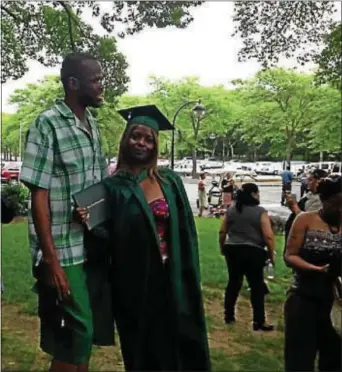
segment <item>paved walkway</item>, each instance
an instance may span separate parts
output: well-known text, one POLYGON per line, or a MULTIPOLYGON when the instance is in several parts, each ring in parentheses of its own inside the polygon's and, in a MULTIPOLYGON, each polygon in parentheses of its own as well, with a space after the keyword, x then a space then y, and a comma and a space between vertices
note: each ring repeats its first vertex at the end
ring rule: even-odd
MULTIPOLYGON (((280 205, 281 189, 282 191, 281 185, 271 185, 259 184, 261 204, 260 205, 267 209, 271 213, 276 215, 286 220, 290 213, 288 208, 280 205)), ((193 212, 196 213, 198 212, 196 203, 197 195, 197 180, 190 180, 185 178, 183 181, 193 212)), ((294 184, 292 192, 297 194, 297 200, 299 200, 300 192, 300 188, 299 184, 294 184)))

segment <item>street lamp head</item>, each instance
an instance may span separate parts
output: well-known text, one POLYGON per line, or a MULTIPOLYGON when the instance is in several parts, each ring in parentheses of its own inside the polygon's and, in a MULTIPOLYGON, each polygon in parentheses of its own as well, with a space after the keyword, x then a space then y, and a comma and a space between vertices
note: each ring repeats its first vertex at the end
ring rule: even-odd
POLYGON ((204 108, 206 107, 199 103, 197 103, 193 108, 193 113, 198 119, 202 119, 204 117, 206 109, 204 108))
POLYGON ((215 140, 216 138, 216 134, 215 133, 211 133, 210 135, 209 133, 209 139, 211 140, 215 140))

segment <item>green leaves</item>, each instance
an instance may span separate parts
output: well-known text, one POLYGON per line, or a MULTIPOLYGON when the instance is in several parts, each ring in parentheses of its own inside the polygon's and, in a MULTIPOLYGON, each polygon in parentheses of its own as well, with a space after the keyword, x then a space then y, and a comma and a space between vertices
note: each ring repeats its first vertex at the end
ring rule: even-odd
POLYGON ((342 60, 341 40, 342 40, 342 23, 336 23, 332 25, 331 30, 325 37, 325 47, 320 55, 315 58, 315 60, 319 67, 316 75, 318 83, 329 83, 335 87, 340 90, 342 89, 341 82, 342 60))
MULTIPOLYGON (((150 83, 152 92, 144 96, 133 96, 123 95, 118 99, 107 99, 101 109, 94 111, 100 129, 104 151, 107 157, 116 156, 120 138, 126 124, 117 113, 117 109, 146 104, 156 104, 168 118, 172 122, 179 107, 185 102, 192 102, 182 109, 176 119, 176 151, 179 156, 187 156, 196 151, 212 155, 231 154, 254 156, 256 151, 264 157, 269 155, 278 159, 291 158, 297 153, 340 152, 341 139, 341 100, 339 91, 327 85, 319 86, 315 85, 313 76, 277 68, 260 71, 252 79, 235 82, 235 89, 229 90, 221 86, 203 87, 197 78, 189 77, 176 81, 151 76, 150 83), (199 98, 206 109, 206 115, 199 122, 193 115, 194 104, 199 98), (213 132, 216 136, 215 140, 208 138, 213 132)), ((55 99, 64 95, 58 76, 48 76, 37 84, 29 84, 23 89, 16 90, 9 100, 18 106, 17 114, 9 115, 3 114, 3 129, 2 144, 13 151, 18 151, 20 122, 24 133, 33 120, 46 108, 52 105, 55 99)), ((171 133, 161 133, 159 141, 161 155, 166 156, 170 155, 171 133)), ((110 51, 112 46, 105 43, 103 48, 110 51)))
POLYGON ((234 18, 235 26, 234 35, 242 38, 243 46, 239 52, 239 60, 255 59, 265 67, 274 66, 281 57, 290 58, 296 58, 299 64, 304 65, 308 62, 313 61, 319 64, 318 82, 331 82, 336 86, 340 86, 341 62, 341 49, 340 45, 341 35, 341 22, 333 23, 333 14, 337 12, 337 7, 333 1, 322 1, 318 2, 308 1, 279 1, 275 2, 259 1, 237 1, 234 6, 234 18), (325 45, 322 52, 322 44, 325 45))
POLYGON ((336 141, 332 141, 322 132, 327 120, 332 124, 336 139, 341 137, 337 132, 337 122, 340 117, 336 114, 341 111, 341 103, 338 92, 330 87, 315 87, 313 77, 309 75, 299 74, 291 70, 278 69, 262 70, 251 80, 240 85, 238 92, 241 101, 245 103, 245 110, 240 112, 244 130, 244 139, 255 144, 270 143, 270 154, 291 159, 296 149, 301 148, 310 144, 312 149, 319 151, 324 146, 326 151, 336 151, 336 141), (336 119, 334 119, 333 111, 336 119))
POLYGON ((120 37, 137 33, 147 26, 164 28, 173 25, 179 28, 185 28, 193 19, 190 12, 193 7, 199 6, 203 2, 141 1, 122 2, 117 1, 104 5, 99 2, 91 1, 71 1, 36 2, 18 1, 1 1, 2 17, 1 41, 2 47, 2 84, 11 79, 20 79, 27 71, 27 62, 31 59, 38 61, 46 66, 54 66, 60 63, 63 57, 72 51, 79 51, 90 52, 98 58, 103 66, 106 78, 105 82, 106 98, 114 102, 122 94, 127 90, 127 84, 129 80, 125 72, 128 66, 125 57, 117 49, 115 37, 108 35, 115 32, 120 37), (101 36, 94 32, 93 28, 84 21, 83 13, 90 10, 93 18, 97 20, 107 34, 101 36), (107 6, 111 4, 111 9, 107 6))

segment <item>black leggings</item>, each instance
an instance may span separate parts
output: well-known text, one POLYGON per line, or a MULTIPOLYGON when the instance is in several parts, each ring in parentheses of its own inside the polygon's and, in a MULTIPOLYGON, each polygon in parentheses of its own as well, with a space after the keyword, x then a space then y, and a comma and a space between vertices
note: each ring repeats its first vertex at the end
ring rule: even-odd
POLYGON ((225 256, 228 270, 229 278, 225 293, 224 310, 225 308, 225 320, 235 319, 235 306, 243 281, 244 276, 246 276, 251 292, 250 293, 250 297, 253 310, 253 321, 261 324, 265 322, 264 297, 268 292, 264 279, 263 272, 267 255, 266 251, 260 248, 244 245, 227 246, 225 248, 225 256))
POLYGON ((285 367, 285 371, 289 372, 302 371, 314 371, 316 355, 319 354, 318 367, 320 371, 341 371, 341 338, 334 329, 330 320, 331 302, 319 300, 307 297, 292 291, 289 295, 285 303, 284 309, 285 321, 285 347, 284 351, 285 367))

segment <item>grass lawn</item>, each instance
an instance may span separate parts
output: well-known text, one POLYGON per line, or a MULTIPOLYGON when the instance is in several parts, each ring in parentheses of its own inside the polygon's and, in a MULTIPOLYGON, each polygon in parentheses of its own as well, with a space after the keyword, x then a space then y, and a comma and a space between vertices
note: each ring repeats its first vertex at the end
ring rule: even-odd
MULTIPOLYGON (((277 246, 278 256, 275 273, 275 279, 269 283, 271 294, 267 299, 266 308, 269 320, 276 325, 277 330, 271 333, 253 332, 251 328, 251 312, 247 291, 245 285, 239 300, 237 310, 237 324, 228 326, 223 323, 223 293, 227 280, 227 272, 224 258, 220 255, 217 242, 220 220, 204 218, 196 221, 199 235, 202 278, 213 371, 283 371, 283 326, 282 309, 286 290, 289 285, 291 274, 282 261, 283 237, 277 237, 277 246)), ((31 371, 46 370, 50 359, 39 350, 39 324, 36 315, 37 304, 35 295, 31 290, 33 283, 31 275, 31 261, 29 253, 26 222, 18 222, 2 227, 2 277, 5 287, 2 300, 2 371, 31 371)), ((96 348, 91 361, 91 371, 118 371, 123 369, 119 347, 107 347, 105 348, 96 348)))

